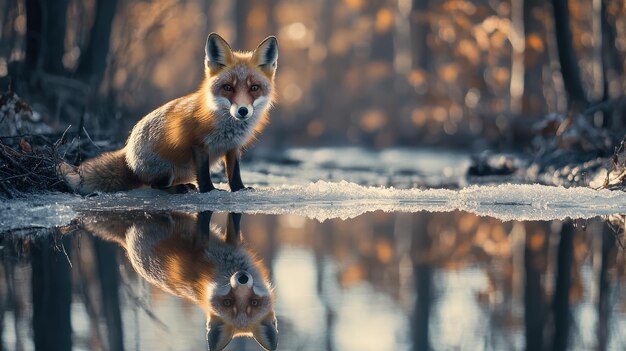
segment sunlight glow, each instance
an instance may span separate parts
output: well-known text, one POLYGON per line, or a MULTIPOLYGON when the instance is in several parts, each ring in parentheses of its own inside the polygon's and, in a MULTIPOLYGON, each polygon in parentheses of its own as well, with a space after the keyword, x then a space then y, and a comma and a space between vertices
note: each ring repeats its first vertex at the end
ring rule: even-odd
POLYGON ((337 313, 337 323, 334 335, 336 344, 338 350, 370 350, 375 351, 394 350, 408 350, 408 345, 402 346, 398 345, 401 335, 406 334, 406 321, 401 318, 402 314, 397 305, 394 304, 388 296, 378 293, 368 284, 359 284, 344 291, 337 313))
POLYGON ((480 289, 486 285, 485 277, 479 270, 464 270, 460 272, 443 272, 440 277, 441 281, 438 285, 445 287, 437 303, 438 307, 433 309, 433 319, 435 323, 431 325, 431 340, 437 340, 438 347, 445 349, 465 349, 469 350, 482 349, 484 345, 484 336, 489 334, 490 323, 483 318, 483 313, 477 304, 476 297, 480 289))
POLYGON ((289 38, 290 39, 296 41, 302 40, 307 34, 307 29, 305 25, 303 23, 299 22, 294 22, 287 27, 287 34, 289 38))
POLYGON ((289 322, 297 331, 298 335, 302 335, 308 339, 319 340, 325 329, 322 324, 325 319, 322 303, 317 293, 316 282, 317 284, 315 261, 311 251, 299 248, 288 247, 281 250, 276 257, 274 265, 274 284, 277 292, 276 305, 277 314, 279 318, 283 316, 289 316, 289 322))

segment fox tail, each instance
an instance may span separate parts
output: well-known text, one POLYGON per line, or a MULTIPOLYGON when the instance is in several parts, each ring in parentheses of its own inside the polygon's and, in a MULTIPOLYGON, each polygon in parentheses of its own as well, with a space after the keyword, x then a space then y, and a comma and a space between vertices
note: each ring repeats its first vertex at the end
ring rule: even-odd
POLYGON ((57 172, 72 191, 85 195, 97 191, 108 192, 112 192, 128 190, 139 187, 142 183, 127 165, 125 157, 125 149, 105 153, 95 158, 86 161, 77 168, 65 162, 61 162, 57 167, 57 172))

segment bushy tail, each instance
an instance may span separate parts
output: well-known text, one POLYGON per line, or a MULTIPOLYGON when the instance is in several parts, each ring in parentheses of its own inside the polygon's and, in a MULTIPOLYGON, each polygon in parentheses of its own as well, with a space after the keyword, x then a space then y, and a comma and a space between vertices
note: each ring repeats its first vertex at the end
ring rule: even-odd
POLYGON ((74 191, 81 194, 87 194, 98 191, 107 192, 111 192, 128 190, 139 187, 141 183, 140 181, 127 165, 125 157, 125 149, 105 153, 92 159, 86 161, 78 167, 72 166, 64 162, 59 165, 57 170, 63 178, 68 186, 74 191))

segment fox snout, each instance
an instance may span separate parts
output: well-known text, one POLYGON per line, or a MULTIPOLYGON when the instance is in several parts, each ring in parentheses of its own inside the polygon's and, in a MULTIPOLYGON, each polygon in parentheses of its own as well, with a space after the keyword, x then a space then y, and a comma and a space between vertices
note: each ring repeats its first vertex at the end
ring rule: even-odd
POLYGON ((253 115, 254 111, 254 109, 252 105, 246 105, 234 103, 231 104, 230 111, 229 111, 232 117, 242 120, 244 120, 248 118, 253 115))
POLYGON ((243 286, 251 288, 253 285, 253 277, 248 272, 244 271, 239 271, 237 272, 231 276, 230 280, 230 284, 233 289, 237 289, 239 287, 243 287, 243 286))

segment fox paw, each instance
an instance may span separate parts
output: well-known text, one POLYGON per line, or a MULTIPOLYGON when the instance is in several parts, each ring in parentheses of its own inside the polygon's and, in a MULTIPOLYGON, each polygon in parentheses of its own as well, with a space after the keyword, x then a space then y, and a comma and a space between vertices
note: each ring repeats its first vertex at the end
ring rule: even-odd
POLYGON ((218 192, 222 192, 226 191, 226 190, 218 188, 213 187, 213 188, 208 189, 204 190, 200 189, 199 192, 202 193, 206 193, 215 191, 218 192))
POLYGON ((256 190, 252 187, 243 187, 243 188, 232 190, 232 192, 243 191, 252 191, 256 190))
POLYGON ((197 189, 195 185, 190 183, 185 183, 187 184, 178 184, 168 188, 162 189, 163 190, 169 193, 174 194, 184 194, 197 189))

